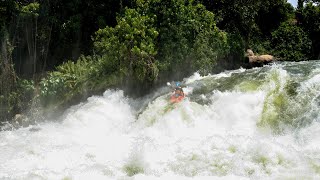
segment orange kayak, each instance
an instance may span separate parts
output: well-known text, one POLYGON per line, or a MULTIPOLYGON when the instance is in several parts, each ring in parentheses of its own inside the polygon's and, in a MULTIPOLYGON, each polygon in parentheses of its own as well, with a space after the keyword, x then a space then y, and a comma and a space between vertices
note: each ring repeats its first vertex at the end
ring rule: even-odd
POLYGON ((183 100, 185 96, 176 96, 174 93, 170 98, 170 102, 173 103, 177 103, 183 100))

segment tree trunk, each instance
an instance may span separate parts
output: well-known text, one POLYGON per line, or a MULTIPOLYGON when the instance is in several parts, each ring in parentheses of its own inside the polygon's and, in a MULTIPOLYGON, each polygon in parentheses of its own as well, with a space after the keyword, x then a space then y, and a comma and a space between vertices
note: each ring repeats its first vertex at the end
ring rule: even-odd
POLYGON ((13 116, 15 112, 14 108, 16 103, 12 101, 16 100, 14 99, 10 99, 10 93, 14 91, 15 91, 16 85, 16 76, 15 72, 13 68, 12 57, 12 52, 13 48, 9 42, 8 34, 7 34, 6 30, 4 30, 4 34, 2 42, 0 42, 1 47, 0 52, 0 86, 1 84, 0 91, 0 102, 1 106, 0 111, 0 120, 7 120, 13 116))
POLYGON ((52 29, 53 23, 51 23, 49 34, 49 40, 48 38, 46 49, 44 58, 44 62, 42 70, 43 74, 44 73, 46 69, 47 59, 49 49, 51 38, 52 29))
POLYGON ((35 17, 35 29, 34 40, 33 38, 34 42, 34 46, 32 47, 34 47, 33 51, 34 49, 33 58, 34 58, 33 63, 34 63, 33 66, 34 64, 33 69, 33 78, 35 78, 35 75, 37 71, 37 17, 35 17))

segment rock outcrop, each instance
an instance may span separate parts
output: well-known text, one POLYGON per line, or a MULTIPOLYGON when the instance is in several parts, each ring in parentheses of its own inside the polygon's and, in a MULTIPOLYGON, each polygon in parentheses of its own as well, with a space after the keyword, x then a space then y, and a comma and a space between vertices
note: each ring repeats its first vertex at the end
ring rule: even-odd
POLYGON ((248 57, 249 61, 249 63, 260 63, 264 64, 269 63, 273 61, 275 61, 275 57, 271 55, 267 54, 263 55, 255 55, 251 49, 247 49, 246 56, 248 57))

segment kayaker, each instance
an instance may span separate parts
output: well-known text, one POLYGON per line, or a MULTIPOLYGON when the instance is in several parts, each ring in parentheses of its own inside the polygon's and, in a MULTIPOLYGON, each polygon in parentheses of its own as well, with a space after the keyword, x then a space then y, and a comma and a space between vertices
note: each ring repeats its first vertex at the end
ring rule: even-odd
POLYGON ((184 93, 182 87, 181 87, 179 82, 176 83, 176 88, 174 89, 174 93, 175 97, 179 97, 180 96, 184 97, 184 93))
POLYGON ((176 82, 173 94, 171 95, 170 100, 171 103, 177 103, 183 100, 185 96, 185 95, 183 91, 182 87, 181 87, 179 82, 176 82))

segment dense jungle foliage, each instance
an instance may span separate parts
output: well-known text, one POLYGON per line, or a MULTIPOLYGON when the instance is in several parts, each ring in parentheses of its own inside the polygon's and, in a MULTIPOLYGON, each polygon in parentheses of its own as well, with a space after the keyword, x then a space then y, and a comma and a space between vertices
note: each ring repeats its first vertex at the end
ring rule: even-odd
POLYGON ((296 61, 316 59, 320 59, 320 11, 319 0, 299 0, 297 9, 284 0, 165 0, 85 0, 1 0, 0 8, 0 123, 9 120, 17 114, 21 113, 28 114, 33 107, 62 108, 95 93, 99 93, 108 88, 124 88, 128 94, 141 95, 149 89, 168 80, 180 79, 196 71, 204 74, 225 69, 235 68, 246 65, 244 53, 248 47, 261 54, 267 53, 286 61, 296 61))

